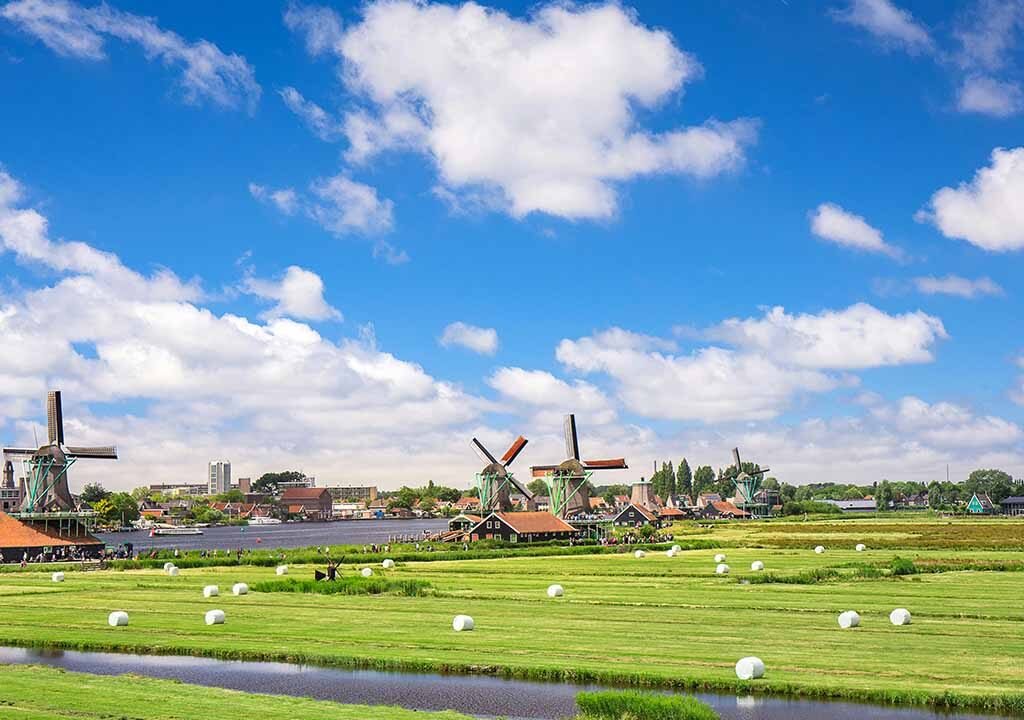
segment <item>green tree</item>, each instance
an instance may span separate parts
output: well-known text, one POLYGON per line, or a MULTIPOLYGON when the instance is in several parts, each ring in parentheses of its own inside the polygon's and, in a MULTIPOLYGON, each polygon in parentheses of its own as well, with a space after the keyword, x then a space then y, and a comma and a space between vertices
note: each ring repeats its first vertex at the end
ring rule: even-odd
POLYGON ((237 488, 236 489, 232 489, 225 493, 218 494, 213 498, 219 502, 228 502, 237 503, 244 502, 245 498, 244 494, 237 488))
POLYGON ((716 481, 715 472, 710 466, 705 465, 697 468, 693 476, 693 491, 695 496, 694 500, 696 500, 696 496, 702 493, 708 492, 712 492, 716 481))
POLYGON ((83 488, 80 494, 81 500, 94 506, 97 501, 110 497, 111 493, 104 488, 100 483, 88 483, 83 488))
POLYGON ((876 503, 878 511, 886 511, 890 509, 890 504, 894 499, 894 492, 892 486, 888 480, 883 480, 878 486, 875 495, 876 503))
POLYGON ((135 487, 131 492, 132 497, 138 501, 149 499, 151 499, 153 495, 153 491, 149 488, 145 486, 135 487))
POLYGON ((538 478, 527 484, 527 488, 534 496, 546 496, 548 493, 548 489, 544 479, 538 478))
POLYGON ((690 467, 685 456, 681 461, 676 472, 676 493, 688 496, 693 496, 693 476, 690 467))
POLYGON ((1012 477, 1004 471, 996 469, 979 469, 970 473, 967 479, 963 484, 963 496, 968 498, 975 493, 987 493, 993 502, 998 504, 1009 495, 1013 494, 1014 487, 1012 477))
POLYGON ((462 493, 457 489, 441 486, 437 486, 434 491, 436 499, 452 503, 456 502, 461 497, 462 493))
POLYGON ((127 524, 139 519, 139 513, 137 501, 128 493, 121 492, 111 494, 96 501, 93 508, 100 520, 107 524, 127 524))
POLYGON ((252 492, 257 493, 266 494, 275 496, 281 494, 280 488, 280 484, 286 482, 297 482, 305 479, 307 477, 303 473, 296 471, 277 472, 265 473, 252 484, 252 492))

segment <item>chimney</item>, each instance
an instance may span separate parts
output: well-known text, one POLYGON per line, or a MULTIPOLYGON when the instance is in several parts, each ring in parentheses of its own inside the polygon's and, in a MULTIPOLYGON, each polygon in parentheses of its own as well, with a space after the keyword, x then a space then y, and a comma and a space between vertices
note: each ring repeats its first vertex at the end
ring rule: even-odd
POLYGON ((13 489, 15 487, 14 480, 14 470, 12 461, 8 460, 4 463, 3 476, 3 488, 13 489))
POLYGON ((238 481, 238 486, 241 493, 246 494, 251 494, 251 478, 247 477, 240 477, 238 481))

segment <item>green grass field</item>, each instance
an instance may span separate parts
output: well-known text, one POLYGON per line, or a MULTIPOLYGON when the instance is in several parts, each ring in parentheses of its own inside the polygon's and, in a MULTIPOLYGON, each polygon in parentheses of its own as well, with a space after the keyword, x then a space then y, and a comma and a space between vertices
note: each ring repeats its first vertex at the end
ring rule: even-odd
MULTIPOLYGON (((388 577, 429 581, 428 596, 326 595, 280 592, 230 596, 230 584, 274 579, 273 568, 245 566, 184 569, 175 579, 153 570, 68 573, 64 584, 51 583, 47 572, 7 574, 0 581, 0 634, 8 644, 281 660, 432 671, 491 672, 535 678, 617 681, 650 686, 774 692, 945 706, 968 706, 1024 713, 1024 572, 974 570, 867 579, 854 577, 858 565, 885 567, 898 555, 926 565, 972 562, 1020 568, 1024 554, 1016 549, 921 549, 932 525, 946 544, 952 535, 942 522, 857 522, 753 523, 684 530, 709 535, 730 545, 768 544, 754 538, 770 534, 783 538, 778 547, 725 547, 732 573, 715 577, 714 550, 692 550, 671 559, 659 552, 638 561, 631 554, 540 557, 401 563, 388 577), (784 580, 816 569, 837 568, 843 577, 825 582, 742 584, 754 559, 764 561, 767 571, 784 580), (751 654, 761 657, 769 668, 765 679, 746 684, 735 679, 735 660, 751 654), (835 623, 838 613, 849 608, 862 614, 861 628, 843 631, 835 623), (468 613, 477 620, 474 633, 454 633, 449 623, 456 613, 468 613), (908 607, 915 617, 912 626, 890 626, 888 613, 895 607, 908 607), (116 629, 105 625, 108 611, 128 610, 132 624, 116 629), (203 613, 214 606, 228 613, 225 626, 204 626, 203 613), (218 584, 225 595, 205 601, 200 592, 205 584, 218 584), (555 581, 565 586, 565 598, 548 600, 545 589, 555 581), (829 550, 820 556, 809 549, 820 542, 829 550), (857 541, 869 544, 868 552, 853 552, 857 541), (873 550, 886 537, 891 547, 873 550)), ((992 535, 1006 530, 1009 548, 1016 548, 1024 522, 960 522, 963 548, 999 548, 992 535)), ((292 566, 290 578, 312 577, 313 566, 292 566)))
POLYGON ((180 720, 184 718, 204 718, 208 720, 222 720, 242 718, 301 718, 305 720, 468 720, 468 716, 450 712, 419 712, 384 706, 349 705, 298 698, 250 694, 183 684, 172 681, 137 677, 126 683, 122 678, 68 672, 44 667, 0 665, 0 718, 15 720, 114 720, 180 720))

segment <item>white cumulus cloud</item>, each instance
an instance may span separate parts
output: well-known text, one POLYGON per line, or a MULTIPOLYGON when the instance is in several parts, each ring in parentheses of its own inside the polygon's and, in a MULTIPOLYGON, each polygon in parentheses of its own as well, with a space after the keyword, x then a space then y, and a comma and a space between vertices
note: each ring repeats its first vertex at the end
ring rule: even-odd
POLYGON ((998 117, 1008 117, 1021 111, 1024 106, 1024 93, 1018 83, 1007 81, 1001 81, 985 75, 971 75, 965 79, 960 87, 958 95, 958 107, 961 111, 977 113, 998 117))
POLYGON ((261 88, 256 81, 253 67, 240 55, 224 52, 216 45, 203 39, 191 43, 174 32, 159 27, 154 19, 117 10, 104 3, 91 7, 84 7, 69 0, 15 0, 0 7, 0 16, 13 23, 24 32, 37 38, 53 51, 63 56, 96 61, 106 58, 104 44, 107 37, 138 45, 149 60, 159 59, 166 66, 179 69, 181 73, 180 81, 185 100, 191 103, 207 100, 224 107, 246 106, 252 112, 261 96, 261 88))
POLYGON ((454 195, 484 195, 516 218, 537 211, 567 218, 604 218, 616 213, 618 184, 640 176, 661 173, 707 178, 741 167, 758 124, 746 118, 724 122, 712 118, 699 125, 652 133, 638 125, 637 112, 663 104, 703 74, 699 61, 677 47, 669 33, 642 26, 635 15, 614 3, 580 6, 559 3, 542 6, 526 19, 469 2, 458 5, 396 0, 367 3, 361 21, 346 28, 340 43, 318 39, 325 33, 334 38, 337 16, 323 15, 320 22, 293 24, 317 52, 333 51, 340 59, 342 76, 351 91, 363 99, 366 107, 351 112, 344 121, 350 145, 349 160, 363 161, 384 150, 412 149, 427 155, 437 166, 441 186, 454 195))
POLYGON ((261 298, 274 301, 275 305, 263 315, 267 318, 290 317, 296 319, 319 320, 342 320, 342 313, 325 301, 323 280, 318 274, 297 266, 289 266, 281 278, 273 280, 247 276, 241 285, 243 291, 261 298))
POLYGON ((460 321, 456 321, 446 326, 439 340, 440 344, 445 347, 459 346, 480 354, 492 355, 497 351, 499 343, 498 332, 493 328, 484 328, 465 323, 460 321))
POLYGON ((1020 202, 1024 194, 1024 147, 1009 149, 997 148, 992 151, 990 165, 979 169, 971 181, 961 183, 957 188, 945 187, 934 193, 928 205, 916 215, 917 220, 931 222, 947 237, 962 239, 987 251, 1002 252, 1024 249, 1024 203, 1020 202))
POLYGON ((819 205, 810 215, 811 232, 820 238, 838 245, 863 251, 883 254, 896 259, 900 259, 904 256, 902 251, 886 242, 880 230, 872 226, 861 216, 850 212, 835 203, 826 202, 819 205))

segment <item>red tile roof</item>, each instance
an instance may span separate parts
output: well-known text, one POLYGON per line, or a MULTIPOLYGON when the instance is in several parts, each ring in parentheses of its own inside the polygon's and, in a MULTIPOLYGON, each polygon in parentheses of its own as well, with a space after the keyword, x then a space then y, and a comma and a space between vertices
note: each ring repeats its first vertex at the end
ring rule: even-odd
POLYGON ((576 532, 574 528, 563 520, 548 512, 537 511, 529 512, 492 513, 499 518, 519 534, 533 534, 559 532, 576 532))
POLYGON ((731 514, 737 517, 742 517, 749 516, 750 513, 737 507, 733 503, 719 500, 712 503, 716 510, 723 514, 731 514))
POLYGON ((57 529, 51 525, 48 529, 43 523, 35 523, 23 522, 11 517, 5 513, 0 512, 0 548, 36 548, 58 546, 103 545, 102 541, 84 532, 84 528, 79 526, 80 534, 70 536, 66 535, 58 535, 57 529))
POLYGON ((286 502, 308 500, 319 500, 324 493, 330 494, 326 488, 317 488, 287 488, 281 498, 282 502, 286 502))

